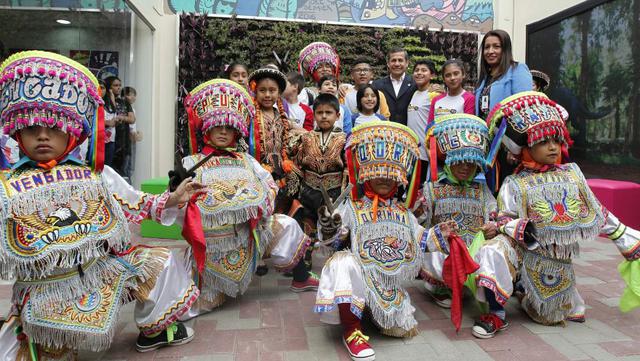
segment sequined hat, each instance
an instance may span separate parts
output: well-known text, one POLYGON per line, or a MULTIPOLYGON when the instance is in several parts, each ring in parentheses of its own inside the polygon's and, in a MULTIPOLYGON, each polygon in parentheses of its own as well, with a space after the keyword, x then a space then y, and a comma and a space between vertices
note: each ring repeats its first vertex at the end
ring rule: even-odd
POLYGON ((39 126, 58 129, 76 138, 78 145, 90 136, 89 150, 86 157, 89 166, 98 171, 102 169, 104 162, 104 112, 98 80, 86 67, 73 60, 58 54, 42 51, 26 51, 14 54, 4 61, 0 67, 0 120, 4 133, 15 137, 19 130, 32 126, 39 126))
POLYGON ((190 144, 193 152, 197 152, 197 145, 195 135, 196 130, 200 130, 205 135, 211 128, 218 126, 227 126, 235 129, 244 137, 248 136, 248 127, 251 120, 255 115, 255 109, 251 98, 246 90, 239 84, 230 80, 224 79, 214 79, 201 84, 192 90, 185 100, 185 105, 189 117, 190 139, 190 144))
POLYGON ((437 166, 438 159, 446 165, 451 165, 465 162, 474 163, 484 170, 486 153, 488 145, 488 129, 484 121, 480 118, 473 115, 461 113, 448 115, 436 118, 434 123, 427 132, 426 143, 429 149, 430 159, 430 164, 432 168, 431 177, 435 181, 437 177, 437 166))
POLYGON ((514 154, 520 154, 523 147, 530 147, 546 139, 557 138, 565 144, 570 145, 571 141, 569 133, 565 123, 567 114, 565 110, 547 97, 544 93, 528 91, 519 93, 505 99, 497 104, 487 118, 487 124, 489 128, 489 137, 493 138, 487 158, 488 164, 493 164, 501 141, 514 154))
POLYGON ((334 69, 334 76, 338 77, 340 66, 340 59, 334 48, 330 45, 324 42, 313 42, 301 50, 299 55, 298 66, 299 72, 304 75, 305 72, 313 77, 316 82, 320 79, 315 72, 318 66, 322 63, 327 63, 332 65, 334 69))

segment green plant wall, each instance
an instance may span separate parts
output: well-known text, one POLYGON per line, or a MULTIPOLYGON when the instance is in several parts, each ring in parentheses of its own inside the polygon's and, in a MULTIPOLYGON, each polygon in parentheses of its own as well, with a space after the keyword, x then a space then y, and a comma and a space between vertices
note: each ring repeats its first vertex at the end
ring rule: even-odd
POLYGON ((350 81, 350 71, 355 59, 361 57, 369 58, 375 70, 376 78, 387 75, 385 56, 387 50, 396 46, 404 47, 409 52, 411 72, 415 60, 428 59, 434 61, 439 69, 446 59, 457 58, 465 62, 470 83, 474 83, 477 76, 477 59, 478 33, 429 32, 415 29, 394 28, 362 27, 347 25, 335 25, 281 21, 250 20, 233 18, 211 18, 203 16, 186 14, 181 16, 180 26, 179 69, 180 92, 178 102, 176 142, 176 157, 184 157, 187 143, 186 117, 182 103, 182 97, 190 90, 202 82, 218 77, 223 77, 225 66, 235 62, 247 64, 252 71, 266 64, 276 62, 273 51, 282 59, 287 58, 288 70, 297 70, 297 62, 299 51, 308 44, 314 41, 325 41, 336 48, 341 59, 341 81, 350 81))

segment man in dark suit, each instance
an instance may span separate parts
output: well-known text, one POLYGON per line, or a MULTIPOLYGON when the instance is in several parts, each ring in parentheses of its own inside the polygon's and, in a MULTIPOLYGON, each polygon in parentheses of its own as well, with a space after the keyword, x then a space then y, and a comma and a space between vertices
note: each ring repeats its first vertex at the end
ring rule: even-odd
POLYGON ((389 109, 391 115, 389 120, 405 125, 407 124, 407 110, 414 92, 416 91, 417 87, 411 75, 406 74, 408 63, 408 53, 403 48, 392 48, 387 54, 387 63, 389 76, 375 80, 373 86, 384 93, 389 109))

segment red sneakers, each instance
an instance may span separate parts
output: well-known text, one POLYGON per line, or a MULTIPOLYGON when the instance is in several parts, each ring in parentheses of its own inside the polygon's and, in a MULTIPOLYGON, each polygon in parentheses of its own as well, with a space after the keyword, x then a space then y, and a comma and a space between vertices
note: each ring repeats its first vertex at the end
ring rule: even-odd
POLYGON ((348 337, 342 339, 343 343, 347 349, 352 360, 359 361, 371 361, 375 360, 375 353, 368 343, 369 337, 364 335, 359 329, 355 329, 348 337))
POLYGON ((319 285, 319 278, 315 274, 310 272, 309 278, 305 282, 300 282, 293 280, 290 287, 291 291, 295 292, 316 291, 319 285))
POLYGON ((481 315, 478 321, 477 320, 472 328, 472 335, 478 338, 486 339, 494 337, 497 332, 505 330, 508 328, 509 324, 506 320, 503 320, 496 315, 490 313, 481 315))

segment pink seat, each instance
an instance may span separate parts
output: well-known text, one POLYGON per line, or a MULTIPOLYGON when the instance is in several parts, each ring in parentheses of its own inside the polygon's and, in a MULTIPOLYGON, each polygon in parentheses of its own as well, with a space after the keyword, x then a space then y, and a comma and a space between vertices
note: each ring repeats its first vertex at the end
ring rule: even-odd
POLYGON ((635 229, 640 229, 640 184, 631 182, 603 179, 587 179, 587 183, 600 202, 626 225, 635 229))

